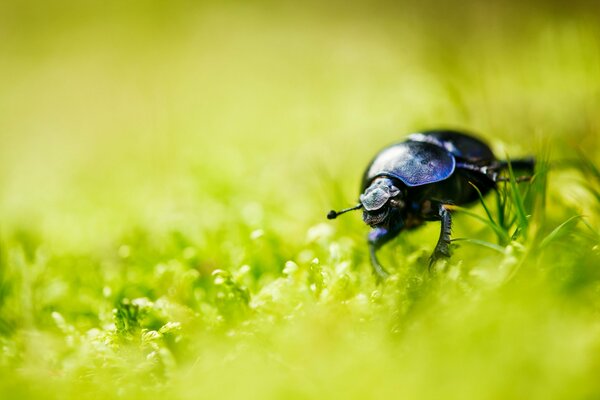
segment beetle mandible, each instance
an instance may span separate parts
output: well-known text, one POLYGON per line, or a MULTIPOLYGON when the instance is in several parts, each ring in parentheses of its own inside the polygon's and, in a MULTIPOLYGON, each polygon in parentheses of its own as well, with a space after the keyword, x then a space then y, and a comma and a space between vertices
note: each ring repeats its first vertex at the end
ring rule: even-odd
MULTIPOLYGON (((404 230, 416 228, 426 221, 441 221, 440 235, 429 262, 429 268, 440 258, 450 256, 449 247, 451 240, 451 205, 466 205, 479 200, 479 192, 483 195, 496 188, 498 182, 508 180, 500 174, 508 168, 509 162, 497 159, 487 144, 469 134, 448 130, 433 130, 410 134, 405 141, 388 146, 379 152, 370 163, 363 174, 359 202, 356 206, 338 212, 331 210, 327 216, 329 220, 349 211, 363 209, 363 221, 372 228, 368 236, 370 257, 374 272, 380 280, 390 275, 380 264, 376 255, 377 250, 404 230)), ((532 157, 509 161, 513 168, 533 171, 535 162, 532 157)), ((531 176, 522 176, 518 180, 529 180, 531 176)))

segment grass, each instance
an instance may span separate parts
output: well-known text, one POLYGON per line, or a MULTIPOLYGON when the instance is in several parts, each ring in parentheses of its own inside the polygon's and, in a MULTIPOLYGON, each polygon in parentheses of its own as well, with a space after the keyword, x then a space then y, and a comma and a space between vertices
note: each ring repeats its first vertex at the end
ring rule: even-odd
POLYGON ((54 398, 310 398, 487 398, 592 399, 600 396, 600 175, 599 171, 600 41, 597 7, 580 2, 487 3, 353 4, 205 2, 104 3, 61 1, 46 3, 30 1, 0 4, 0 310, 0 395, 1 399, 54 398), (517 183, 511 169, 508 182, 473 206, 455 211, 453 257, 429 272, 426 263, 440 231, 435 222, 403 235, 382 249, 379 256, 393 276, 382 286, 372 277, 365 241, 367 228, 356 214, 327 222, 326 211, 353 205, 362 170, 376 150, 414 130, 443 126, 477 131, 504 158, 533 155, 539 160, 531 183, 517 183))

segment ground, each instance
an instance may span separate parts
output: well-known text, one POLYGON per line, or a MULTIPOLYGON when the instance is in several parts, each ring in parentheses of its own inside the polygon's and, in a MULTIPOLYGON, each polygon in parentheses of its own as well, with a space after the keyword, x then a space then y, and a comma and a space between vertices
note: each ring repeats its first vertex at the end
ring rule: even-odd
POLYGON ((0 3, 0 340, 0 395, 1 399, 54 398, 273 398, 467 398, 590 399, 600 397, 600 116, 600 8, 583 2, 421 2, 417 5, 385 2, 172 2, 10 1, 0 3), (426 264, 439 233, 439 224, 430 223, 391 242, 379 254, 393 277, 379 286, 371 273, 365 239, 368 230, 356 212, 328 222, 327 211, 355 205, 362 171, 377 150, 417 130, 443 126, 477 132, 502 158, 534 155, 539 163, 532 183, 507 183, 475 205, 455 212, 452 257, 429 271, 426 264))

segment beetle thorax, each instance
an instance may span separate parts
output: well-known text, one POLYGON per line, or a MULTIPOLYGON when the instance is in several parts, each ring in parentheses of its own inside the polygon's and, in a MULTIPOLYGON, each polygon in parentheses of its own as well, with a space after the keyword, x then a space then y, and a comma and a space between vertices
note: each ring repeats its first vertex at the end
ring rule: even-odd
POLYGON ((401 191, 390 178, 384 177, 380 177, 375 179, 360 197, 360 201, 364 210, 363 215, 363 219, 368 225, 373 226, 383 223, 387 218, 390 212, 390 203, 393 201, 400 202, 401 191))

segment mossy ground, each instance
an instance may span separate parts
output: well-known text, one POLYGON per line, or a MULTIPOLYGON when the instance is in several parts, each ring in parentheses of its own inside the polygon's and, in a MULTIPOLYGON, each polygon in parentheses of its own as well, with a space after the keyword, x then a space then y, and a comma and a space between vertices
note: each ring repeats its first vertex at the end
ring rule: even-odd
POLYGON ((538 398, 591 399, 600 396, 600 159, 600 8, 588 4, 477 2, 400 4, 192 2, 4 1, 0 6, 0 395, 1 399, 42 398, 334 398, 538 398), (414 130, 444 126, 477 131, 502 156, 536 155, 540 163, 532 184, 506 185, 482 205, 456 214, 454 257, 429 272, 426 265, 439 231, 436 222, 401 236, 380 253, 393 278, 378 287, 371 273, 364 241, 367 230, 357 214, 326 222, 326 211, 354 204, 363 167, 378 149, 414 130))

